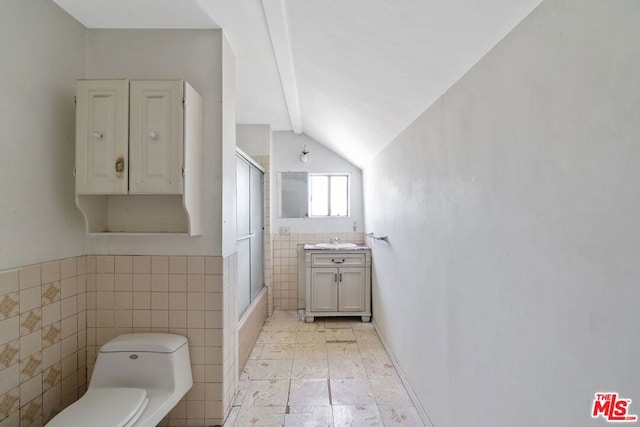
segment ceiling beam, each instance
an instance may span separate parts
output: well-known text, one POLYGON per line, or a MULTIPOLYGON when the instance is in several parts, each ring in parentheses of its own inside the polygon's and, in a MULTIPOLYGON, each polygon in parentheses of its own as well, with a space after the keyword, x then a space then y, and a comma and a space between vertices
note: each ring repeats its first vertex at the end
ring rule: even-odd
POLYGON ((262 0, 262 4, 270 35, 271 41, 279 72, 282 88, 286 103, 292 128, 295 133, 302 133, 302 121, 296 80, 286 11, 284 0, 262 0))

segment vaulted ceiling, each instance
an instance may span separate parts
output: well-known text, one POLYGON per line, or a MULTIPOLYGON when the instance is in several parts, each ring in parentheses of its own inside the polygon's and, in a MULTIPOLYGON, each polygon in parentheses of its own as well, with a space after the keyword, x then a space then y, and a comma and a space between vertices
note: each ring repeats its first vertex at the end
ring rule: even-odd
POLYGON ((237 60, 237 121, 241 124, 270 124, 274 130, 289 130, 305 133, 361 167, 392 140, 451 86, 543 0, 171 0, 53 0, 88 28, 223 28, 230 42, 237 60))

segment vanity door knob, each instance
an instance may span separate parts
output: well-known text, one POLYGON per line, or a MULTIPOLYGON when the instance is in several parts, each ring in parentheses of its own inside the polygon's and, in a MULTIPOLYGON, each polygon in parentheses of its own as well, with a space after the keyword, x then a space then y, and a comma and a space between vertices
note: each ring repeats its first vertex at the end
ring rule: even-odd
POLYGON ((149 138, 153 139, 157 139, 158 137, 158 136, 156 132, 150 131, 148 134, 149 138))

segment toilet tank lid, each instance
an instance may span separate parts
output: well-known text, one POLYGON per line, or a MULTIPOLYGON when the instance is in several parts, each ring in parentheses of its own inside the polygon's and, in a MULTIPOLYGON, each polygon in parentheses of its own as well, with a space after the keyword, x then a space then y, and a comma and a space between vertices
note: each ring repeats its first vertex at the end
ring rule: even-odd
POLYGON ((120 335, 112 339, 101 347, 100 353, 117 352, 129 352, 133 351, 138 352, 173 353, 187 343, 187 338, 181 335, 164 333, 133 333, 120 335))

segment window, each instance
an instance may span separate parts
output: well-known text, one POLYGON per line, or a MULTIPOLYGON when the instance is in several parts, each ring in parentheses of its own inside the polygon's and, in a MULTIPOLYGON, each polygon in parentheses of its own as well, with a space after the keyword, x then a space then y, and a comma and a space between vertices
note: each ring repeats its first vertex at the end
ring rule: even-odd
POLYGON ((349 174, 309 174, 309 217, 328 217, 349 216, 349 174))

